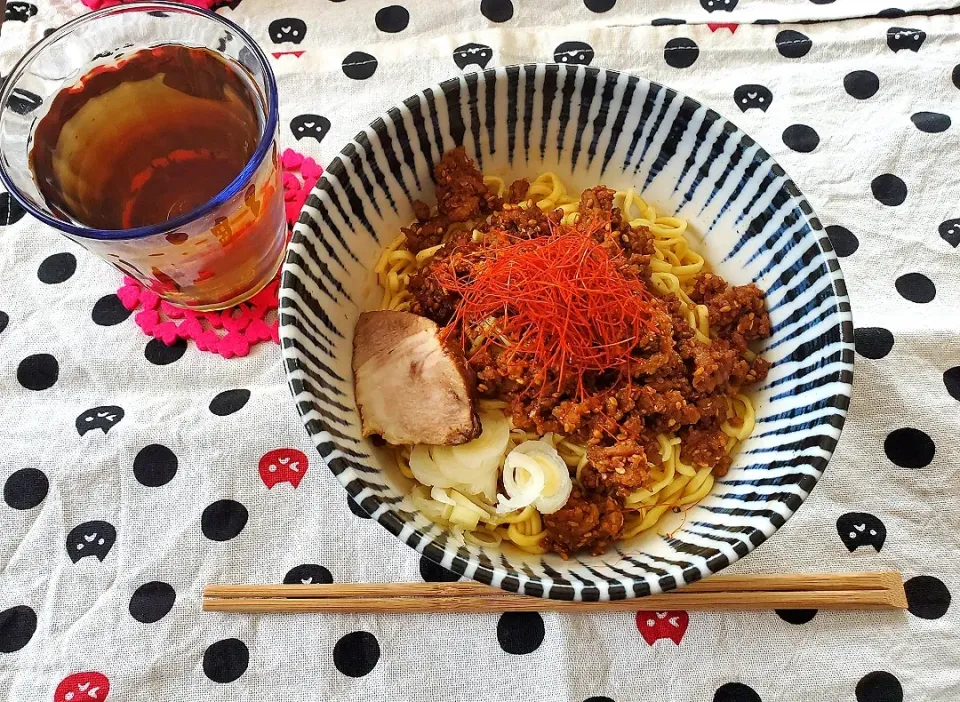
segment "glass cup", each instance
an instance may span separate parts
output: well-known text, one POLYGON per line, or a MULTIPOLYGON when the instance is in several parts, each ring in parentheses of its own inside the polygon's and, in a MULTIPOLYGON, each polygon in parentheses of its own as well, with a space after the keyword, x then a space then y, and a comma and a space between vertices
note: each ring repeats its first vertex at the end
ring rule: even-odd
MULTIPOLYGON (((287 237, 282 180, 277 143, 278 123, 276 82, 265 54, 245 31, 223 17, 194 7, 164 2, 146 2, 118 6, 94 12, 69 22, 34 46, 13 69, 0 93, 0 179, 8 191, 31 214, 94 253, 173 304, 198 311, 229 307, 250 298, 272 280, 282 260, 287 237), (103 229, 86 225, 43 196, 31 164, 30 152, 36 141, 36 128, 60 91, 74 86, 98 66, 107 72, 138 51, 170 46, 209 50, 238 73, 251 94, 256 93, 259 140, 245 166, 222 190, 203 204, 160 223, 130 228, 103 229)), ((78 177, 73 187, 80 189, 90 186, 78 177)), ((72 156, 83 158, 83 140, 72 156)), ((150 110, 149 100, 139 108, 150 110)))

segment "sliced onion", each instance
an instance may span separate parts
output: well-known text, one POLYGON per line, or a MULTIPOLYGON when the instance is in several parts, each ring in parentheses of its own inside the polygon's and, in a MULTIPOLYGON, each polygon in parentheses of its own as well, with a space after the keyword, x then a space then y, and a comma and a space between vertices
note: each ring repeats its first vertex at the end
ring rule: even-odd
POLYGON ((526 507, 534 502, 542 492, 545 483, 544 472, 540 462, 533 457, 522 453, 518 453, 514 450, 506 457, 503 472, 503 481, 505 490, 510 497, 498 496, 498 503, 497 512, 502 514, 526 507))
POLYGON ((449 522, 449 517, 453 510, 453 506, 441 503, 431 498, 426 487, 422 486, 415 486, 411 492, 411 498, 414 505, 422 514, 435 523, 445 524, 449 522))
POLYGON ((566 464, 553 445, 552 439, 549 435, 540 440, 523 442, 509 453, 504 463, 503 482, 509 498, 499 497, 498 512, 501 513, 533 504, 541 514, 550 514, 562 508, 568 499, 572 489, 572 481, 566 464), (524 483, 518 480, 517 468, 520 468, 529 476, 524 483))
POLYGON ((449 495, 446 490, 437 487, 433 487, 430 492, 431 498, 442 503, 455 506, 457 503, 449 495))
POLYGON ((457 524, 468 530, 476 529, 479 523, 481 517, 487 516, 486 512, 475 505, 465 497, 453 490, 451 495, 455 503, 455 505, 449 519, 452 523, 457 524))
MULTIPOLYGON (((434 482, 428 484, 453 487, 467 494, 480 495, 491 501, 495 500, 498 471, 504 453, 509 443, 509 424, 502 411, 495 410, 480 413, 482 429, 480 437, 460 446, 437 446, 429 448, 429 456, 442 478, 429 471, 425 471, 434 482)), ((411 468, 419 481, 420 479, 412 464, 413 458, 411 454, 411 468)))
POLYGON ((498 468, 509 443, 509 435, 510 429, 508 420, 502 411, 494 410, 479 413, 482 428, 481 435, 472 441, 458 446, 447 447, 457 460, 464 469, 490 471, 498 468))
POLYGON ((409 462, 410 468, 417 481, 423 485, 441 487, 450 487, 453 483, 440 469, 431 455, 429 446, 424 445, 415 445, 411 452, 409 462))
POLYGON ((415 506, 434 521, 448 522, 470 530, 476 529, 481 518, 490 516, 487 512, 456 490, 436 487, 431 488, 427 498, 425 486, 417 486, 412 493, 415 506))

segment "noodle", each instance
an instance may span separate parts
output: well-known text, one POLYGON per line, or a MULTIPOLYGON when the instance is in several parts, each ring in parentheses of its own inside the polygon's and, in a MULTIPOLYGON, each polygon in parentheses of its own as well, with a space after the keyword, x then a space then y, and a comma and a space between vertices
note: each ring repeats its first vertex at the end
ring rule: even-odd
MULTIPOLYGON (((692 250, 686 237, 687 222, 680 218, 661 215, 632 189, 615 192, 614 203, 632 227, 646 227, 653 236, 654 253, 650 263, 650 283, 660 294, 676 296, 683 304, 686 318, 698 341, 709 345, 712 340, 707 306, 694 303, 690 296, 697 274, 710 270, 703 256, 692 250)), ((658 434, 661 464, 650 466, 651 484, 628 495, 625 502, 626 517, 621 539, 632 538, 657 527, 668 512, 689 509, 711 492, 715 480, 710 467, 688 465, 681 460, 681 439, 672 433, 658 434)), ((540 545, 546 534, 541 517, 533 505, 501 515, 485 498, 448 491, 457 499, 466 499, 481 513, 476 530, 463 530, 464 541, 481 546, 495 546, 507 541, 526 553, 541 554, 547 550, 540 545)), ((482 241, 482 234, 475 229, 476 221, 451 225, 440 244, 424 249, 416 254, 405 248, 406 236, 400 233, 383 251, 374 270, 383 293, 379 309, 410 310, 411 294, 406 290, 411 277, 441 249, 451 233, 473 229, 473 241, 482 241)), ((525 202, 505 207, 538 207, 546 213, 560 208, 564 225, 576 223, 580 198, 571 196, 557 174, 545 172, 530 183, 525 202)), ((752 433, 757 418, 750 398, 742 393, 728 399, 727 419, 720 426, 728 438, 725 451, 729 455, 752 433)), ((588 465, 587 448, 555 433, 550 439, 579 485, 582 470, 588 465)), ((447 526, 448 505, 429 497, 429 490, 414 489, 414 503, 431 519, 447 526)), ((415 481, 409 464, 411 446, 400 446, 393 449, 401 475, 415 481)), ((507 453, 522 442, 545 438, 515 428, 511 432, 507 453)), ((508 187, 500 176, 486 175, 482 182, 501 198, 508 187)), ((506 409, 506 401, 481 399, 478 407, 487 410, 506 409)), ((483 334, 471 340, 473 351, 485 342, 483 334)))

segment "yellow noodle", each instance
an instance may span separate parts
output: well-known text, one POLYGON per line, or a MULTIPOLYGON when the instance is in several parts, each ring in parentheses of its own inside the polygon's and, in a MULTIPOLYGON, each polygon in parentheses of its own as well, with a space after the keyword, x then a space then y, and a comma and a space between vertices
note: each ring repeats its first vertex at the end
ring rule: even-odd
POLYGON ((464 540, 468 543, 478 546, 485 547, 497 547, 502 543, 503 537, 499 532, 495 530, 491 531, 486 529, 477 529, 476 531, 464 531, 464 540))
POLYGON ((414 260, 418 267, 431 258, 444 245, 439 243, 438 245, 424 249, 418 252, 414 260))
POLYGON ((502 197, 505 191, 506 187, 504 180, 501 177, 492 175, 485 175, 483 178, 484 185, 498 196, 502 197))

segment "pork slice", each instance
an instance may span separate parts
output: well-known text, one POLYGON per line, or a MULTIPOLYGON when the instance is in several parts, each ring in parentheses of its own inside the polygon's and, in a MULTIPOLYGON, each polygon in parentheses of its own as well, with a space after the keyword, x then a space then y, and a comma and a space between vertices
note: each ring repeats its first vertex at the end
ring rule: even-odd
POLYGON ((481 427, 475 408, 471 383, 461 354, 442 342, 439 326, 431 320, 408 312, 381 310, 361 314, 356 325, 352 361, 356 399, 361 418, 363 437, 376 434, 394 445, 409 444, 456 445, 465 443, 479 436, 481 427))

